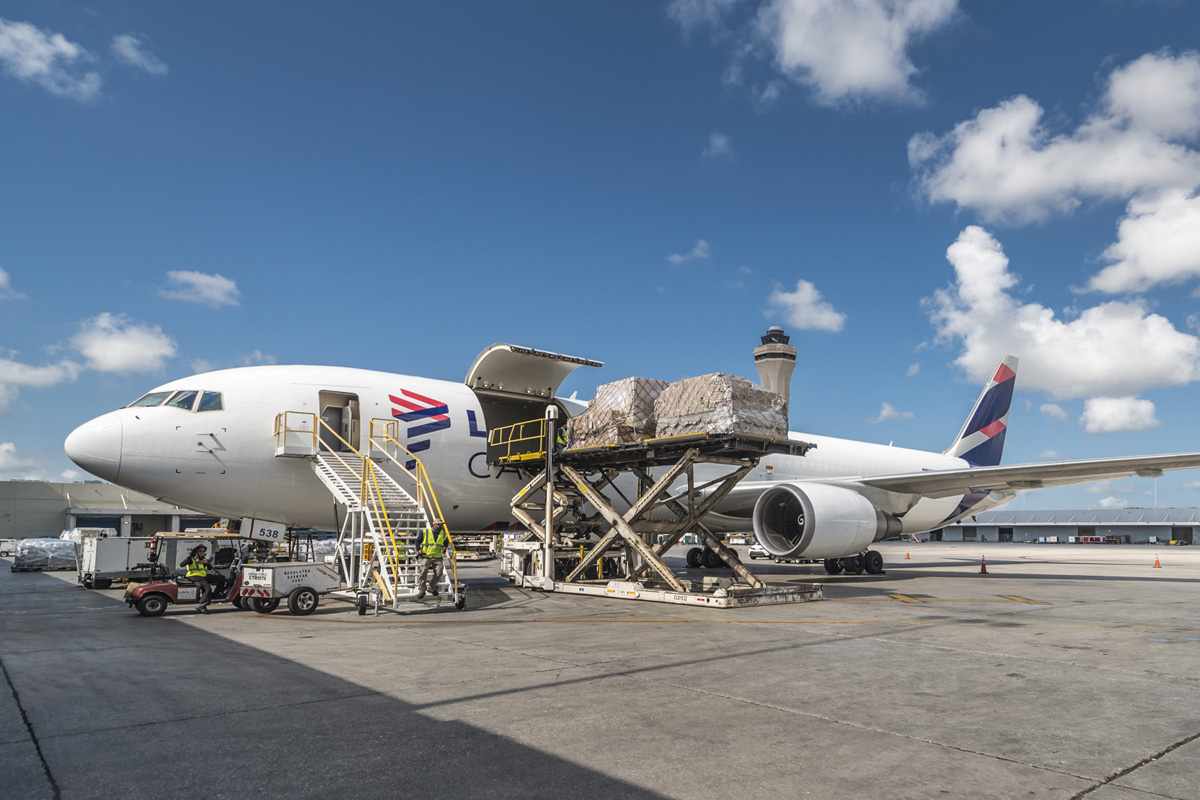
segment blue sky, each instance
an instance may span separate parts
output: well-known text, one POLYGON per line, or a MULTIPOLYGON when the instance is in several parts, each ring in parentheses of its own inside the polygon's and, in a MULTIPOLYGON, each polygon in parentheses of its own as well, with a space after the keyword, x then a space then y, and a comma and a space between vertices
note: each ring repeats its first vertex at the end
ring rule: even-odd
MULTIPOLYGON (((198 367, 268 362, 345 364, 456 380, 488 342, 511 341, 602 359, 608 364, 567 384, 586 398, 597 383, 631 374, 673 378, 717 369, 754 375, 749 352, 767 323, 784 323, 800 350, 791 420, 793 428, 940 450, 949 445, 985 374, 1008 349, 1023 357, 1005 462, 1198 449, 1193 399, 1200 376, 1200 240, 1200 60, 1193 51, 1200 9, 1163 0, 1001 4, 950 0, 682 0, 595 4, 227 4, 6 2, 0 21, 0 475, 52 477, 69 468, 60 443, 74 425, 198 367)), ((1149 505, 1149 480, 1031 494, 1025 506, 1149 505)), ((1161 478, 1159 504, 1196 504, 1200 473, 1161 478)))

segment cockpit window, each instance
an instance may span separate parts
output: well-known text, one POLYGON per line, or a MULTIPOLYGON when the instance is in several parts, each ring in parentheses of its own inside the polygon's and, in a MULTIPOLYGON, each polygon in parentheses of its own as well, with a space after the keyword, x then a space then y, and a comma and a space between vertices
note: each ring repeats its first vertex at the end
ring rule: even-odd
POLYGON ((129 405, 128 407, 151 407, 161 405, 172 393, 168 391, 160 391, 158 392, 151 392, 146 394, 129 405))
POLYGON ((192 409, 198 392, 191 390, 183 390, 175 393, 167 403, 167 405, 189 411, 192 409))
POLYGON ((218 392, 204 391, 196 410, 200 412, 222 410, 223 406, 222 401, 222 395, 218 392))

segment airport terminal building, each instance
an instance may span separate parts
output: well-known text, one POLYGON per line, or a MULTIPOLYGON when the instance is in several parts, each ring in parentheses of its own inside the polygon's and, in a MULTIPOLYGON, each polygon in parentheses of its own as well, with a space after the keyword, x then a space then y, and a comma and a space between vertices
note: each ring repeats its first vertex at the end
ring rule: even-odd
POLYGON ((1200 508, 1127 508, 1108 510, 1001 510, 980 513, 931 534, 931 540, 951 542, 973 542, 1159 544, 1171 542, 1190 545, 1197 541, 1200 528, 1200 508))
POLYGON ((40 537, 56 537, 63 531, 78 527, 104 527, 116 529, 124 536, 148 536, 161 531, 177 531, 192 527, 208 527, 216 522, 216 517, 162 502, 143 494, 102 482, 73 482, 69 483, 23 480, 0 481, 0 538, 18 539, 40 537))

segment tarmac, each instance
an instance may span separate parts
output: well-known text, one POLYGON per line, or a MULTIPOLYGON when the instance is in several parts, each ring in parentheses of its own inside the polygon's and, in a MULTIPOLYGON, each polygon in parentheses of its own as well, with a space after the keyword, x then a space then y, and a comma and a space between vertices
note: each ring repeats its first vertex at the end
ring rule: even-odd
MULTIPOLYGON (((166 797, 459 798, 1089 798, 1093 800, 1200 797, 1200 548, 884 543, 887 575, 829 577, 818 567, 748 562, 770 582, 823 582, 826 601, 795 605, 719 610, 520 591, 496 576, 496 561, 462 566, 471 588, 466 612, 358 617, 349 605, 329 600, 310 618, 216 608, 206 616, 181 607, 161 619, 142 619, 120 601, 121 592, 78 589, 71 573, 11 573, 0 564, 0 796, 16 798, 166 797), (978 574, 985 553, 989 575, 978 574)), ((682 568, 682 548, 670 560, 682 568)))

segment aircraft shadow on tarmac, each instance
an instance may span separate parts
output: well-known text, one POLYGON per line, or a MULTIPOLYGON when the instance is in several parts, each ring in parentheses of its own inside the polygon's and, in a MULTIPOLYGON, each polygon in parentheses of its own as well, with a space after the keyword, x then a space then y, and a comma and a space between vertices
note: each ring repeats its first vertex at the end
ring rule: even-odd
MULTIPOLYGON (((660 798, 659 794, 464 722, 441 720, 419 713, 418 707, 335 676, 222 637, 198 627, 162 619, 142 619, 114 599, 36 572, 12 575, 0 561, 0 662, 8 686, 0 687, 0 761, 4 766, 6 796, 25 798, 147 796, 243 797, 248 796, 341 796, 350 780, 356 797, 599 797, 660 798)), ((398 645, 392 663, 405 657, 398 645)))

